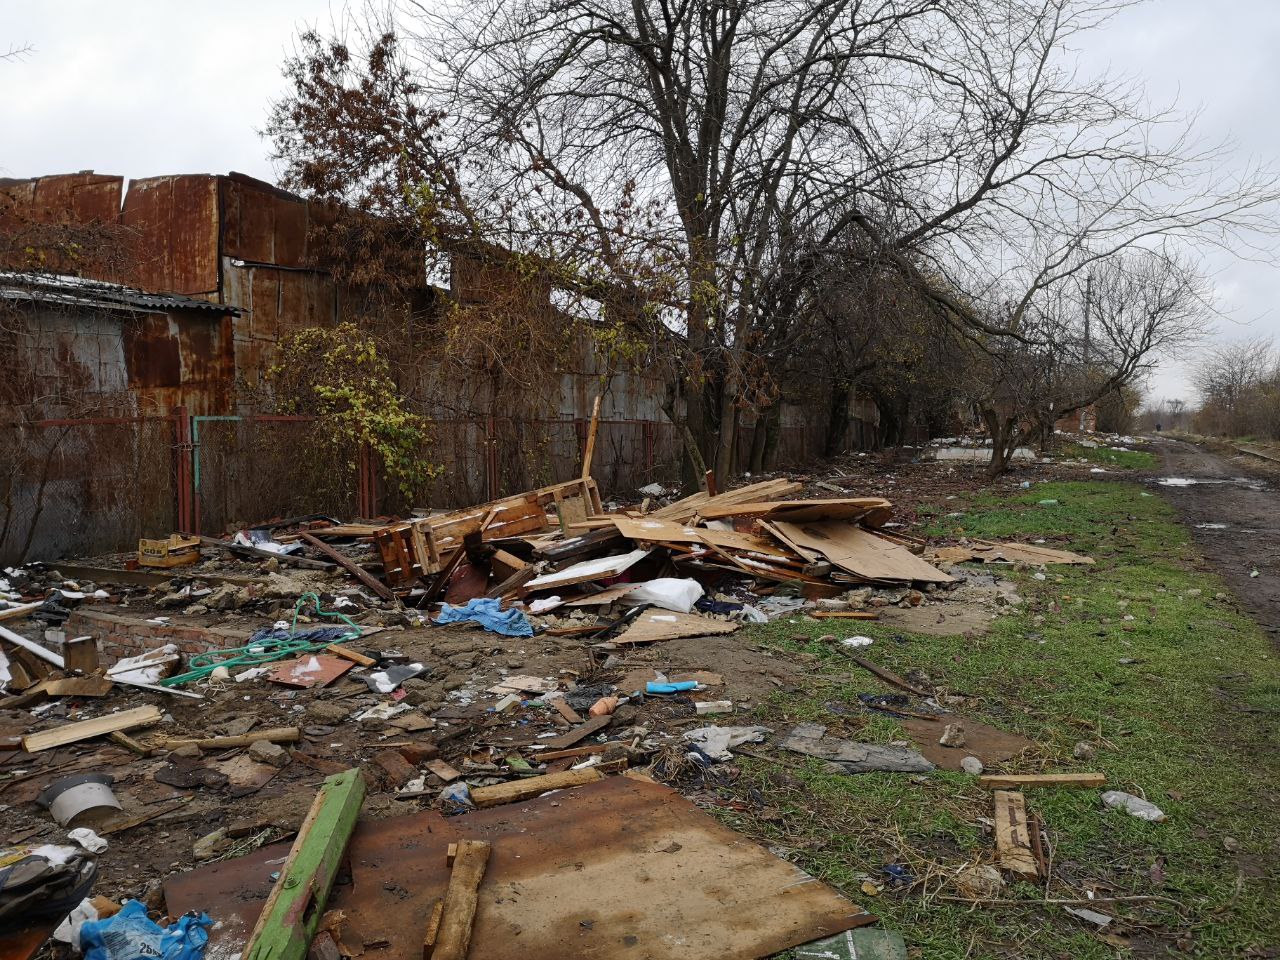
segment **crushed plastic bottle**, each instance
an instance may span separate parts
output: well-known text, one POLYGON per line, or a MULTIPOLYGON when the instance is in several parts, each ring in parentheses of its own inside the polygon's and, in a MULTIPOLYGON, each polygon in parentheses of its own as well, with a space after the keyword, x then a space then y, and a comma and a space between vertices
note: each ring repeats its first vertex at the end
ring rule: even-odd
POLYGON ((1121 809, 1135 817, 1152 822, 1160 822, 1166 819, 1166 815, 1154 804, 1144 799, 1122 791, 1106 791, 1100 796, 1105 806, 1121 809))

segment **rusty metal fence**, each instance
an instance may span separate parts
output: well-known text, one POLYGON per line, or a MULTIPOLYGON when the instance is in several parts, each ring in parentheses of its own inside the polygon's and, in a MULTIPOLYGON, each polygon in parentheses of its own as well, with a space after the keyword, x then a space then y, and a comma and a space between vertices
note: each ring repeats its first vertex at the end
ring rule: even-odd
MULTIPOLYGON (((342 518, 408 514, 412 509, 466 506, 569 478, 579 473, 589 425, 585 419, 456 419, 435 421, 422 458, 437 467, 435 478, 406 494, 384 481, 367 454, 357 449, 334 449, 311 418, 275 416, 192 416, 180 409, 166 416, 50 420, 0 427, 0 562, 7 564, 135 550, 139 537, 162 537, 178 530, 220 536, 243 525, 278 518, 320 513, 342 518)), ((673 425, 649 421, 604 420, 599 427, 592 470, 605 492, 630 492, 649 483, 679 481, 681 451, 673 425)))
POLYGON ((178 418, 162 417, 50 420, 0 426, 0 561, 7 564, 72 555, 91 555, 135 547, 139 537, 175 530, 178 519, 178 480, 173 452, 177 442, 178 418))

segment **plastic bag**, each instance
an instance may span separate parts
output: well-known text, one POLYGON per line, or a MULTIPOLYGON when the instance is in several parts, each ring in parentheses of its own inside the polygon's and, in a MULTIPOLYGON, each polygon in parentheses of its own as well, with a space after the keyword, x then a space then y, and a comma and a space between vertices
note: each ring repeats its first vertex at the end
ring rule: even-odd
POLYGON ((704 595, 703 587, 696 580, 683 578, 658 578, 646 582, 626 595, 627 602, 646 602, 658 607, 680 613, 691 613, 695 603, 704 595))
POLYGON ((165 929, 148 918, 145 905, 136 899, 125 902, 118 913, 104 920, 85 922, 81 929, 80 945, 88 960, 201 960, 208 940, 207 928, 213 923, 206 914, 188 913, 165 929))

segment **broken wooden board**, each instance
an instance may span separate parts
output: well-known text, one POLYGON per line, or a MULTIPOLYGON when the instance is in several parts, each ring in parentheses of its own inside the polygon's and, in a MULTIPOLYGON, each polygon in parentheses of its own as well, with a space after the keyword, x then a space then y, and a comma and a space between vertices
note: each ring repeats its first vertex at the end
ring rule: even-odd
POLYGON ((619 584, 605 589, 595 594, 566 601, 563 605, 572 607, 608 605, 624 597, 629 593, 643 585, 639 583, 630 584, 619 584))
POLYGON ((485 841, 461 840, 449 846, 453 853, 446 861, 451 870, 450 879, 442 902, 438 924, 434 915, 430 928, 430 960, 465 960, 469 948, 478 901, 478 893, 492 849, 491 844, 485 841))
POLYGON ((801 524, 778 521, 773 525, 790 541, 821 554, 834 565, 865 580, 880 581, 949 583, 955 579, 913 554, 906 548, 889 542, 854 524, 836 521, 801 524))
POLYGON ((702 491, 651 512, 647 516, 671 520, 681 523, 686 523, 699 513, 701 509, 768 500, 775 500, 803 490, 803 484, 783 479, 775 479, 752 484, 713 496, 702 491))
POLYGON ((322 654, 305 654, 297 658, 279 663, 265 678, 269 681, 283 685, 303 689, 307 689, 319 686, 326 686, 338 679, 356 665, 352 660, 337 656, 329 656, 322 654))
POLYGON ((612 642, 619 645, 633 645, 691 637, 730 633, 738 630, 739 624, 710 618, 694 614, 687 614, 660 609, 651 609, 643 612, 618 636, 612 642))
POLYGON ((698 515, 706 520, 734 516, 747 516, 796 523, 828 521, 858 521, 873 527, 881 526, 892 517, 892 507, 889 501, 879 498, 846 498, 823 500, 768 501, 718 506, 705 506, 698 509, 698 515))
POLYGON ((975 540, 971 544, 938 548, 927 553, 939 562, 959 563, 977 560, 984 563, 1003 562, 1015 564, 1040 565, 1052 564, 1091 565, 1095 562, 1090 557, 1070 552, 1028 544, 975 540))
POLYGON ((352 769, 327 778, 319 790, 267 900, 263 905, 243 953, 245 960, 303 960, 316 932, 365 795, 365 785, 359 770, 352 769))
POLYGON ((108 694, 114 686, 111 679, 99 676, 88 676, 84 677, 72 677, 57 679, 46 679, 35 687, 50 696, 102 697, 108 694))
POLYGON ((995 839, 997 865, 1028 879, 1039 878, 1039 865, 1035 855, 1023 795, 1014 791, 998 790, 993 793, 995 839))
POLYGON ((632 566, 648 555, 648 550, 638 549, 622 555, 593 559, 574 564, 562 570, 537 577, 527 582, 525 588, 529 592, 555 589, 576 584, 619 576, 632 566))
POLYGON ((588 736, 608 726, 612 721, 612 716, 607 714, 602 716, 592 717, 578 727, 574 728, 559 736, 538 741, 539 744, 547 749, 556 750, 572 746, 588 736))
POLYGON ((530 799, 549 791, 573 788, 602 779, 603 775, 598 769, 590 767, 579 770, 572 770, 521 779, 493 785, 471 788, 471 798, 477 809, 530 799))
POLYGON ((757 553, 785 560, 792 559, 792 553, 773 541, 746 533, 711 529, 704 527, 690 526, 650 517, 634 519, 623 517, 614 517, 614 522, 619 532, 626 538, 641 542, 710 544, 726 549, 757 553))
POLYGON ((163 716, 155 706, 144 706, 97 718, 64 725, 54 729, 23 736, 23 747, 27 752, 32 753, 108 734, 115 731, 127 730, 158 723, 163 716))
POLYGON ((1033 775, 986 775, 979 778, 979 785, 996 790, 1048 786, 1086 789, 1102 787, 1107 782, 1103 773, 1086 773, 1037 774, 1033 775))
MULTIPOLYGON (((526 803, 446 817, 433 811, 360 823, 349 847, 353 884, 335 888, 329 907, 342 910, 367 942, 386 941, 376 952, 378 960, 422 960, 421 933, 448 885, 447 846, 469 838, 493 844, 484 885, 495 890, 520 889, 520 897, 481 896, 467 960, 510 960, 518 930, 520 960, 556 960, 636 954, 650 960, 753 960, 872 922, 873 917, 826 885, 718 822, 665 785, 619 775, 526 803)), ((275 844, 241 857, 168 878, 164 886, 167 910, 175 916, 194 908, 218 917, 205 958, 226 958, 240 951, 270 886, 269 875, 287 847, 275 844)))
POLYGON ((353 576, 363 585, 381 599, 392 601, 396 599, 394 593, 383 583, 366 571, 363 567, 328 544, 308 533, 300 533, 300 539, 320 552, 353 576))

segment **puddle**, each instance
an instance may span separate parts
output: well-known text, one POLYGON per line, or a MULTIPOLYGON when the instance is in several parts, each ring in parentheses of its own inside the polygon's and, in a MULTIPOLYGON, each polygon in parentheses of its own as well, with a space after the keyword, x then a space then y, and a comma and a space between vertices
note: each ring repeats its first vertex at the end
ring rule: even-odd
POLYGON ((1248 478, 1241 477, 1231 478, 1199 478, 1177 477, 1162 477, 1154 481, 1158 485, 1169 487, 1182 488, 1200 485, 1236 485, 1252 491, 1261 491, 1268 488, 1248 478))

